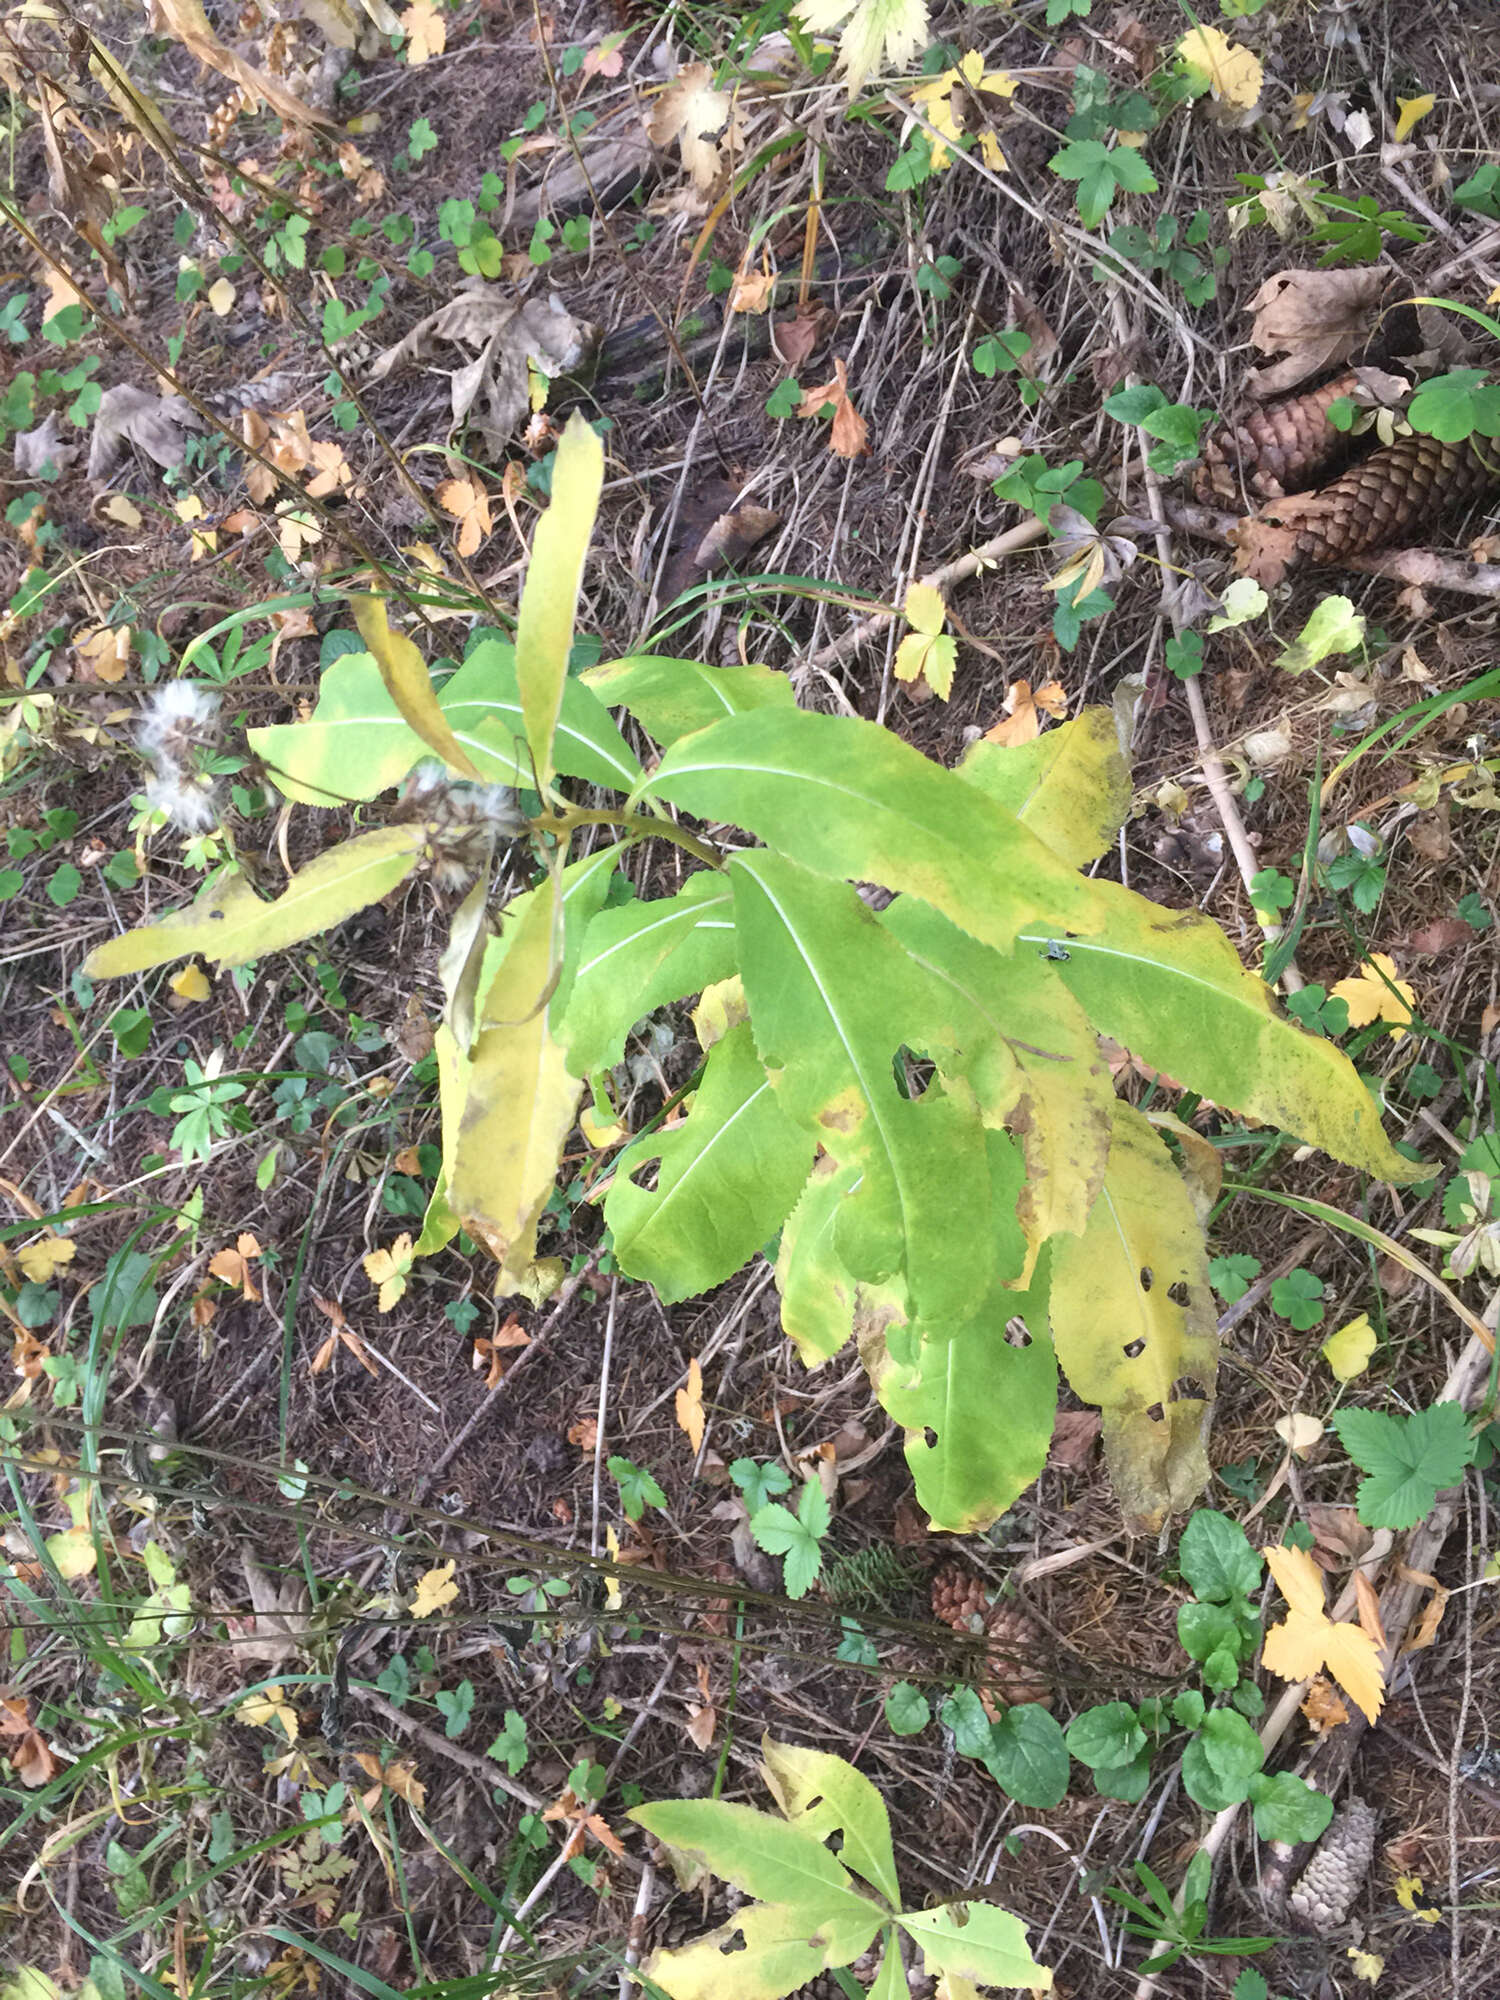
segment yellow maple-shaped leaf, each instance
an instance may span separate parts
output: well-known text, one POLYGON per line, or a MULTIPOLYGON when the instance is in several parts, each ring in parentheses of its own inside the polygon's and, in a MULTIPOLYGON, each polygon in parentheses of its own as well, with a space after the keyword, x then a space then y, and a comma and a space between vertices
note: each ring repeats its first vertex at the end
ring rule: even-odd
POLYGON ((377 1306, 380 1313, 388 1313, 404 1294, 413 1259, 412 1237, 404 1231, 389 1248, 380 1248, 361 1259, 366 1273, 379 1288, 377 1306))
POLYGON ((169 980, 170 989, 183 1000, 196 1003, 206 1000, 211 992, 210 983, 201 968, 190 961, 169 980))
POLYGON ((1382 1019, 1391 1023, 1390 1034, 1393 1040, 1403 1039, 1416 1002, 1414 987, 1398 978, 1395 963, 1388 954, 1376 952, 1359 972, 1337 982, 1332 989, 1332 996, 1346 1001, 1350 1026, 1361 1027, 1382 1019))
MULTIPOLYGON (((929 133, 930 163, 934 172, 943 170, 951 161, 952 151, 944 140, 956 139, 966 126, 961 100, 955 100, 955 86, 964 86, 964 96, 971 104, 982 93, 1008 99, 1016 90, 1016 81, 1007 71, 984 72, 982 59, 976 50, 967 52, 958 66, 918 86, 911 94, 913 103, 921 106, 929 124, 943 137, 934 141, 929 133)), ((982 128, 979 140, 986 163, 999 172, 1006 169, 1006 160, 993 133, 982 128)))
POLYGON ((1436 100, 1434 94, 1426 93, 1410 98, 1397 98, 1399 115, 1394 132, 1395 143, 1403 143, 1418 123, 1434 108, 1436 100))
POLYGON ((1324 1341, 1321 1351, 1331 1370, 1340 1382, 1348 1382, 1364 1372, 1378 1344, 1378 1335, 1366 1313, 1361 1313, 1346 1323, 1324 1341))
POLYGON ((418 65, 443 52, 446 45, 446 25, 440 12, 427 0, 416 0, 399 18, 400 26, 407 38, 406 52, 408 64, 418 65))
POLYGON ((487 494, 481 482, 471 471, 463 477, 445 481, 436 488, 436 497, 440 505, 459 522, 458 552, 466 559, 476 553, 492 531, 493 524, 487 494))
POLYGON ((1325 1669, 1373 1724, 1377 1720, 1384 1700, 1384 1677, 1377 1643, 1357 1625, 1330 1621, 1325 1611, 1322 1573, 1308 1551, 1287 1547, 1266 1547, 1261 1552, 1289 1607, 1289 1618, 1267 1631, 1262 1654, 1264 1667, 1289 1682, 1307 1680, 1325 1669))
POLYGON ((46 1285, 60 1269, 72 1261, 76 1254, 76 1245, 71 1239, 50 1235, 19 1249, 17 1257, 23 1275, 33 1284, 46 1285))
POLYGON ((705 1429, 702 1371, 699 1360, 695 1357, 690 1361, 686 1385, 676 1392, 674 1403, 676 1421, 687 1435, 696 1454, 701 1447, 705 1429))
POLYGON ((1259 101, 1264 81, 1263 65, 1250 50, 1234 43, 1219 29, 1209 26, 1198 26, 1182 37, 1177 46, 1177 54, 1187 66, 1207 79, 1210 91, 1214 98, 1246 111, 1253 109, 1259 101))
POLYGON ((459 1594, 459 1587, 453 1579, 457 1562, 451 1560, 427 1571, 419 1578, 408 1609, 413 1618, 426 1618, 456 1600, 459 1594))
POLYGON ((839 43, 839 65, 846 73, 851 97, 857 95, 866 78, 881 64, 891 69, 905 68, 927 40, 929 13, 926 0, 859 0, 851 6, 851 0, 800 0, 794 11, 812 34, 829 34, 842 27, 839 43))

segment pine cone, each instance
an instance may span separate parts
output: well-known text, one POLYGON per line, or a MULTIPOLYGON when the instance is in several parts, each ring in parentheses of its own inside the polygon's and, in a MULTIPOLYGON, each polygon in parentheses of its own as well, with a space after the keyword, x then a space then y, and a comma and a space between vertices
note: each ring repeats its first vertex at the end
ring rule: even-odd
POLYGON ((1363 459, 1324 489, 1263 507, 1260 516, 1294 533, 1296 556, 1311 565, 1326 565, 1405 539, 1415 530, 1428 528, 1440 513, 1478 498, 1492 487, 1500 469, 1466 442, 1448 443, 1413 433, 1363 459))
POLYGON ((1298 1929, 1319 1934, 1344 1923, 1369 1872, 1373 1858, 1378 1812, 1360 1799, 1352 1796, 1343 1809, 1336 1815, 1309 1864, 1288 1897, 1288 1910, 1298 1929))
POLYGON ((935 1574, 930 1591, 934 1616, 962 1634, 987 1636, 988 1642, 986 1662, 988 1675, 998 1684, 993 1695, 987 1689, 980 1694, 988 1713, 995 1713, 996 1699, 1005 1706, 1051 1702, 1051 1687, 1039 1674, 1034 1662, 1044 1643, 1039 1626, 1020 1606, 1004 1603, 988 1604, 982 1579, 956 1564, 947 1564, 935 1574))
POLYGON ((1237 504, 1245 493, 1272 499, 1308 487, 1349 456, 1356 441, 1348 433, 1339 431, 1327 419, 1329 404, 1358 390, 1360 381, 1354 373, 1346 373, 1318 388, 1251 411, 1237 423, 1227 424, 1209 436, 1195 483, 1197 498, 1208 505, 1217 500, 1237 504))

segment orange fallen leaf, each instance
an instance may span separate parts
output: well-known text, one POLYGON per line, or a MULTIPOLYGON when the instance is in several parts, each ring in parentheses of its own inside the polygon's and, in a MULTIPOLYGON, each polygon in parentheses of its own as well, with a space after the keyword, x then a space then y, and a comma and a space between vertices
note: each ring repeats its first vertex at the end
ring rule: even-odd
POLYGON ((1288 1618, 1266 1632, 1262 1658, 1267 1670, 1290 1682, 1310 1679, 1324 1668, 1373 1724, 1384 1702, 1384 1677, 1375 1640, 1357 1625, 1332 1622, 1326 1615, 1322 1574, 1308 1552, 1285 1546, 1264 1548, 1261 1552, 1288 1604, 1288 1618))
POLYGON ((371 1376, 379 1374, 360 1336, 348 1326, 341 1305, 318 1294, 312 1294, 317 1308, 331 1321, 332 1330, 319 1348, 310 1366, 310 1372, 315 1375, 325 1372, 330 1366, 341 1343, 371 1376))
POLYGON ((1009 748, 1033 740, 1040 734, 1042 711, 1059 720, 1066 716, 1067 698, 1062 685, 1053 679, 1034 691, 1030 683, 1023 679, 1016 682, 1008 689, 1004 703, 1006 718, 986 732, 984 740, 1009 748))
POLYGON ((436 497, 441 506, 459 522, 458 553, 465 559, 475 554, 492 532, 493 525, 487 492, 475 474, 470 470, 463 477, 445 481, 436 488, 436 497))
POLYGON ((505 1366, 502 1356, 505 1351, 528 1346, 532 1337, 522 1329, 517 1318, 513 1314, 493 1335, 476 1337, 473 1343, 472 1367, 476 1370, 483 1368, 487 1369, 485 1385, 487 1391, 496 1387, 503 1377, 505 1366))
POLYGON ((259 1302, 261 1296, 255 1286, 250 1269, 251 1262, 262 1255, 262 1248, 253 1234, 242 1232, 233 1247, 227 1247, 218 1252, 210 1259, 209 1268, 211 1275, 241 1291, 248 1302, 259 1302))
POLYGON ((443 17, 429 0, 414 0, 414 4, 398 17, 400 26, 407 38, 406 54, 409 65, 419 65, 445 50, 446 43, 446 25, 443 17))
POLYGON ((830 449, 838 456, 853 458, 868 454, 868 426, 856 410, 849 395, 846 362, 837 358, 834 362, 835 375, 833 381, 806 391, 797 411, 798 417, 809 418, 820 416, 826 405, 833 404, 830 449))
POLYGON ((695 1357, 690 1361, 686 1385, 676 1392, 674 1403, 676 1421, 687 1435, 696 1454, 701 1449, 705 1428, 701 1363, 695 1357))

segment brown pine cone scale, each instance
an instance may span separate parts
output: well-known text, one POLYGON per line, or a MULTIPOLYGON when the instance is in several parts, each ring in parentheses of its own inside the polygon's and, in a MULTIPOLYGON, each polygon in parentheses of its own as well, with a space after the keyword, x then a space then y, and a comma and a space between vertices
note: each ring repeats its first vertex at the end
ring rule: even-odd
POLYGON ((1450 443, 1412 433, 1369 455, 1321 490, 1261 508, 1261 517, 1294 532, 1296 555, 1309 565, 1327 565, 1414 537, 1421 540, 1439 514, 1477 499, 1492 488, 1500 476, 1500 462, 1466 442, 1450 443))
POLYGON ((1245 494, 1272 499, 1305 488, 1349 458, 1356 441, 1328 421, 1328 406, 1342 397, 1355 395, 1360 386, 1358 377, 1350 371, 1315 389, 1254 409, 1209 435, 1194 485, 1199 501, 1238 504, 1245 494))
POLYGON ((1295 1927, 1310 1934, 1321 1934, 1344 1923, 1368 1876, 1373 1858, 1378 1812, 1358 1797, 1351 1797, 1329 1826, 1315 1854, 1288 1897, 1288 1908, 1295 1927))

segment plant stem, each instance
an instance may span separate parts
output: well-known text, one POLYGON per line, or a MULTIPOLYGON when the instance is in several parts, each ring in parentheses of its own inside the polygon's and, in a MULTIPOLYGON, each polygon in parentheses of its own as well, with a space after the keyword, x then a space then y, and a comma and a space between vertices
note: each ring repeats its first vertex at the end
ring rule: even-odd
POLYGON ((622 826, 638 838, 661 838, 672 842, 716 870, 724 865, 713 849, 670 821, 651 815, 570 808, 563 812, 530 823, 538 830, 563 836, 577 827, 585 825, 622 826))

